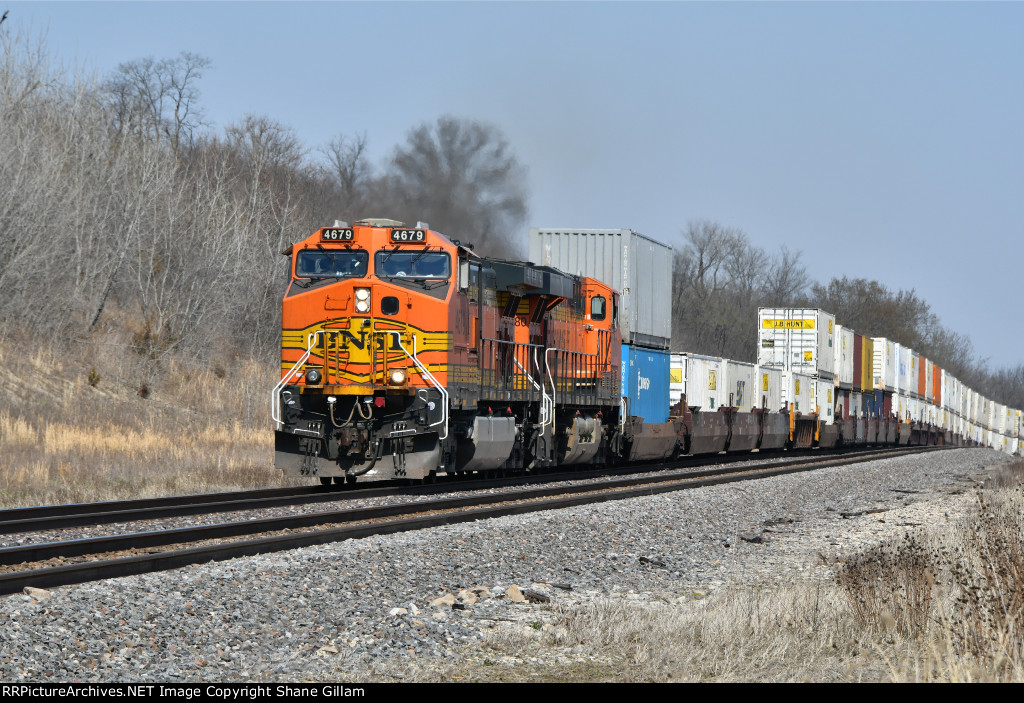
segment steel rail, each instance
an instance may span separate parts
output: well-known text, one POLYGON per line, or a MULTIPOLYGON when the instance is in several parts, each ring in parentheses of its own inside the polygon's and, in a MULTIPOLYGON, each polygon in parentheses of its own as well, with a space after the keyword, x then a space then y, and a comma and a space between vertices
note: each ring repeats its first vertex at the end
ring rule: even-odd
POLYGON ((583 485, 555 487, 394 505, 224 524, 10 548, 0 550, 0 564, 10 564, 160 546, 327 524, 360 522, 356 525, 235 542, 220 543, 178 550, 0 574, 0 594, 19 592, 26 586, 49 587, 176 568, 188 565, 362 537, 523 513, 609 501, 852 464, 880 458, 935 451, 942 447, 915 447, 866 455, 836 457, 757 468, 746 467, 740 471, 724 468, 670 476, 644 476, 583 485), (389 520, 385 518, 422 513, 429 515, 389 520))
MULTIPOLYGON (((411 485, 375 485, 365 488, 348 488, 340 490, 325 486, 310 486, 139 499, 18 508, 0 510, 0 534, 9 534, 216 513, 394 495, 428 495, 457 490, 469 490, 592 478, 641 472, 655 472, 698 466, 717 465, 755 460, 761 457, 777 457, 794 453, 794 449, 784 452, 686 456, 675 461, 652 464, 611 466, 587 470, 547 472, 502 478, 467 478, 456 476, 438 478, 438 483, 411 485)), ((831 450, 828 455, 858 455, 869 451, 871 455, 900 450, 892 447, 876 450, 866 450, 862 447, 847 447, 837 450, 831 450)), ((786 462, 812 461, 824 455, 818 450, 800 450, 786 462)))

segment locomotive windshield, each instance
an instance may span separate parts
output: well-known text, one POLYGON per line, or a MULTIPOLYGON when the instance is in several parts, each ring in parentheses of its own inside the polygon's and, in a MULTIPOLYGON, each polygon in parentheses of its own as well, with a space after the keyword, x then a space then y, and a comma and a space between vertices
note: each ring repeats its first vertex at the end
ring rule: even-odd
POLYGON ((295 272, 296 277, 336 277, 340 278, 361 277, 366 276, 368 261, 368 252, 360 250, 305 250, 298 253, 295 272))
POLYGON ((450 258, 448 254, 443 252, 431 252, 424 250, 418 250, 408 251, 391 249, 378 251, 375 255, 375 273, 381 277, 403 277, 429 279, 446 279, 450 277, 450 258))

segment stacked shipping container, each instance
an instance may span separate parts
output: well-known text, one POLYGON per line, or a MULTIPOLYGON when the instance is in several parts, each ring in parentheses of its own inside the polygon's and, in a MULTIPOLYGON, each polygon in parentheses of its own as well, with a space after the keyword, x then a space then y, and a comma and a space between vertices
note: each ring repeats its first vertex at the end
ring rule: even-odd
POLYGON ((610 285, 619 292, 618 323, 623 339, 621 393, 632 415, 643 417, 648 424, 667 421, 670 404, 678 401, 678 396, 667 405, 664 400, 670 397, 668 352, 671 336, 672 248, 629 229, 530 228, 529 255, 532 262, 553 267, 571 274, 593 277, 610 285))

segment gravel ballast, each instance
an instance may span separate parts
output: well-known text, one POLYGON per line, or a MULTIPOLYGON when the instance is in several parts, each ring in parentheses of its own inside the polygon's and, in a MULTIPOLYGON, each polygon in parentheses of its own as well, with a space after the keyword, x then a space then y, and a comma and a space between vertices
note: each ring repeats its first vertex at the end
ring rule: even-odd
POLYGON ((813 578, 825 556, 848 553, 922 526, 936 528, 956 520, 974 499, 973 490, 988 472, 1014 459, 990 450, 972 449, 898 458, 762 480, 358 540, 23 595, 0 596, 0 678, 4 681, 210 681, 345 680, 400 659, 455 658, 479 643, 485 631, 504 621, 543 622, 551 608, 609 596, 671 600, 694 592, 709 593, 725 584, 813 578))

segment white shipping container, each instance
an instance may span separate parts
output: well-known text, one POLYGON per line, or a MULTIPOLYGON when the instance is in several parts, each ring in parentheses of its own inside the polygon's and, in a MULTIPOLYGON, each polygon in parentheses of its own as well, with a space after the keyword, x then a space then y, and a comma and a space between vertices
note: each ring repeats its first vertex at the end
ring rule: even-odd
POLYGON ((950 376, 951 399, 946 405, 952 412, 958 416, 962 416, 963 397, 964 385, 960 380, 950 376))
POLYGON ((972 423, 971 428, 971 438, 973 442, 979 445, 981 444, 983 438, 982 433, 982 428, 977 424, 972 423))
POLYGON ((993 403, 993 423, 992 427, 993 431, 1003 435, 1007 433, 1008 426, 1007 419, 1007 406, 999 403, 993 403))
POLYGON ((670 389, 671 397, 678 398, 680 393, 686 393, 687 405, 691 408, 698 408, 704 412, 712 412, 727 406, 729 400, 725 376, 725 362, 722 358, 691 354, 672 354, 670 358, 670 389))
POLYGON ((946 373, 945 369, 942 368, 940 382, 942 396, 940 406, 943 410, 949 410, 952 393, 951 386, 952 377, 946 373))
POLYGON ((779 412, 783 406, 783 372, 775 368, 757 366, 758 388, 757 404, 771 412, 779 412))
POLYGON ((920 364, 921 357, 911 349, 908 348, 909 356, 909 363, 908 384, 907 388, 909 393, 914 396, 918 395, 919 386, 918 382, 919 378, 920 364))
POLYGON ((895 384, 900 392, 908 393, 913 389, 911 383, 913 350, 908 347, 901 345, 897 345, 897 358, 896 377, 895 384))
POLYGON ((910 397, 904 392, 900 392, 893 395, 893 413, 900 421, 904 421, 908 418, 910 397))
POLYGON ((826 379, 818 379, 815 383, 815 394, 814 401, 817 405, 819 418, 826 424, 833 425, 835 418, 834 408, 835 390, 834 383, 826 379))
POLYGON ((1013 452, 1010 445, 1010 438, 1004 434, 998 433, 996 436, 997 449, 1002 452, 1008 454, 1012 454, 1013 452))
POLYGON ((913 396, 908 396, 908 412, 911 422, 918 423, 922 421, 921 405, 921 401, 917 398, 913 396))
POLYGON ((980 428, 984 428, 987 424, 986 412, 987 410, 987 400, 977 391, 974 398, 974 406, 973 410, 975 422, 980 428))
POLYGON ((1016 410, 1008 406, 1005 406, 1005 410, 1006 416, 1003 424, 1004 428, 1004 434, 1011 438, 1017 438, 1019 435, 1019 411, 1016 410))
POLYGON ((808 415, 815 412, 815 405, 813 401, 813 396, 815 384, 818 379, 810 375, 793 372, 783 372, 782 399, 784 404, 803 415, 808 415))
POLYGON ((835 324, 834 315, 821 310, 805 308, 760 308, 758 312, 758 364, 787 371, 830 378, 834 377, 835 356, 834 352, 835 324))
POLYGON ((843 388, 851 388, 853 383, 854 353, 855 336, 852 329, 837 325, 836 330, 834 352, 834 367, 836 383, 843 388))
POLYGON ((873 338, 873 364, 874 390, 893 391, 896 386, 896 370, 898 365, 897 344, 883 337, 873 338))
POLYGON ((667 349, 671 338, 672 248, 629 229, 615 229, 531 228, 529 238, 529 258, 534 263, 554 267, 571 274, 593 277, 613 287, 620 294, 619 323, 623 342, 656 349, 667 349))
POLYGON ((759 401, 757 368, 754 364, 730 360, 726 360, 725 379, 727 394, 725 401, 732 406, 746 412, 758 407, 759 401))

